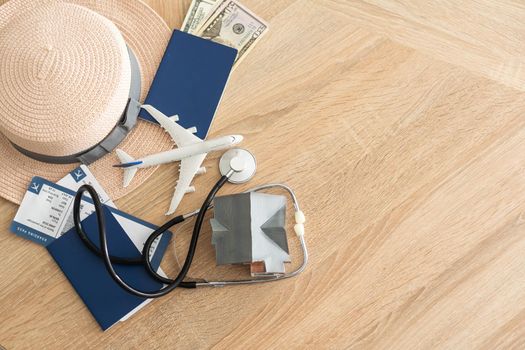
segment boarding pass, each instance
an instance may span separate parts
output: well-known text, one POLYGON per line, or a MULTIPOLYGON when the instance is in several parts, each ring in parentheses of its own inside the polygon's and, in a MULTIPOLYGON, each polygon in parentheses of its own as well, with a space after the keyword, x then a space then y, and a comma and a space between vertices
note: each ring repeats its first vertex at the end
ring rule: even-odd
MULTIPOLYGON (((61 183, 71 185, 72 189, 56 184, 40 177, 34 177, 31 182, 10 228, 12 232, 20 236, 46 246, 73 227, 72 215, 74 199, 80 180, 74 184, 61 180, 61 183)), ((151 233, 155 230, 156 226, 132 216, 113 207, 107 195, 102 195, 101 200, 105 197, 106 205, 133 242, 139 251, 142 251, 145 242, 151 233)), ((94 212, 94 206, 90 197, 84 196, 81 203, 81 219, 85 218, 94 212)), ((86 173, 85 181, 95 184, 96 189, 99 185, 90 173, 86 173)), ((152 245, 152 255, 156 249, 159 240, 152 245)), ((84 167, 83 172, 90 172, 84 167)), ((105 194, 101 188, 99 193, 105 194)))
POLYGON ((117 208, 115 204, 96 179, 87 166, 81 165, 72 171, 67 175, 63 178, 57 182, 57 184, 68 189, 76 192, 82 185, 89 185, 93 187, 96 191, 99 196, 101 203, 114 208, 117 208))

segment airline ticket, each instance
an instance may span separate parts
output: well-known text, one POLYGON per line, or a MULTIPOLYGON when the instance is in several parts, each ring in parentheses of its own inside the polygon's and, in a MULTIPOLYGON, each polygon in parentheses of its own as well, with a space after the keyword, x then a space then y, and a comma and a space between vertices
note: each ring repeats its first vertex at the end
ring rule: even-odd
POLYGON ((116 206, 109 196, 96 179, 87 166, 81 165, 72 171, 67 175, 63 178, 57 182, 57 184, 73 191, 77 191, 81 186, 86 184, 91 185, 95 189, 99 196, 102 203, 106 205, 111 207, 116 208, 116 206))
MULTIPOLYGON (((155 230, 156 226, 116 209, 114 205, 93 176, 86 167, 79 167, 59 182, 67 187, 56 184, 40 177, 34 177, 31 182, 18 211, 10 227, 11 231, 17 235, 45 246, 61 236, 74 226, 72 215, 74 199, 78 188, 84 183, 91 183, 100 195, 102 202, 106 205, 133 242, 139 251, 142 251, 145 242, 151 233, 155 230), (78 172, 79 168, 83 172, 84 176, 78 172)), ((158 246, 163 245, 161 251, 164 251, 171 237, 171 233, 161 235, 152 246, 152 254, 153 260, 160 259, 162 254, 155 254, 158 246)), ((92 199, 85 195, 81 203, 81 219, 85 218, 95 211, 92 199)))

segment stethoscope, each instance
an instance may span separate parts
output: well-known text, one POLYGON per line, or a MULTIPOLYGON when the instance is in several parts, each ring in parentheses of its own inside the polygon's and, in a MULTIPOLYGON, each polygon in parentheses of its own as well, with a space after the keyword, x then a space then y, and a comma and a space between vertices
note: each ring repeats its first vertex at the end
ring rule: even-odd
POLYGON ((249 151, 242 149, 232 149, 223 154, 219 163, 219 168, 222 176, 213 187, 207 196, 200 209, 186 214, 177 216, 168 221, 158 228, 149 236, 144 245, 141 258, 127 258, 113 256, 109 254, 102 203, 96 191, 92 186, 84 185, 79 189, 75 197, 73 214, 75 227, 80 238, 89 249, 103 259, 106 269, 115 282, 128 292, 137 296, 147 298, 155 298, 163 296, 171 292, 176 288, 218 287, 232 285, 252 284, 269 282, 281 280, 296 276, 305 270, 308 260, 308 253, 304 236, 304 229, 305 217, 299 206, 297 198, 292 189, 286 185, 278 183, 259 186, 245 191, 245 193, 262 191, 274 188, 282 189, 288 193, 293 203, 295 214, 295 221, 294 230, 300 242, 303 256, 303 262, 297 269, 291 272, 282 274, 275 274, 259 278, 240 280, 206 281, 184 281, 193 261, 198 240, 207 210, 211 208, 213 199, 226 182, 237 184, 248 182, 256 172, 256 159, 249 151), (175 279, 170 279, 159 274, 153 267, 150 260, 150 253, 152 245, 157 238, 169 229, 195 216, 196 217, 187 255, 183 265, 175 279), (151 276, 158 281, 164 284, 164 287, 156 291, 143 291, 136 289, 125 282, 115 270, 112 264, 139 265, 144 265, 151 276), (80 209, 82 197, 85 192, 89 193, 94 204, 100 243, 100 249, 88 238, 82 227, 80 215, 80 209))

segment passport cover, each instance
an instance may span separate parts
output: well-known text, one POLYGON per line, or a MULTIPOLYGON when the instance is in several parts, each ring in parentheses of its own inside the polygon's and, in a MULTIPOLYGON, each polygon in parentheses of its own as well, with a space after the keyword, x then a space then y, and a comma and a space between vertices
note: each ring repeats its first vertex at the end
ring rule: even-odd
MULTIPOLYGON (((179 124, 186 128, 197 127, 196 136, 202 139, 206 138, 237 55, 237 50, 181 31, 175 30, 172 35, 149 91, 145 103, 153 106, 167 116, 179 115, 179 124)), ((157 123, 145 110, 141 110, 140 118, 157 123)))
MULTIPOLYGON (((148 300, 147 299, 135 296, 122 289, 111 277, 105 267, 103 260, 87 248, 78 236, 77 231, 73 228, 47 246, 48 250, 103 330, 107 329, 124 318, 148 300)), ((106 221, 106 228, 108 235, 108 247, 111 255, 126 257, 137 257, 141 254, 111 213, 108 208, 104 206, 104 213, 106 221)), ((129 284, 139 290, 152 291, 161 288, 162 284, 153 279, 142 265, 126 265, 114 264, 115 271, 129 284)), ((81 222, 89 238, 99 247, 99 243, 96 217, 94 213, 81 222)), ((155 269, 161 262, 156 262, 155 269)))

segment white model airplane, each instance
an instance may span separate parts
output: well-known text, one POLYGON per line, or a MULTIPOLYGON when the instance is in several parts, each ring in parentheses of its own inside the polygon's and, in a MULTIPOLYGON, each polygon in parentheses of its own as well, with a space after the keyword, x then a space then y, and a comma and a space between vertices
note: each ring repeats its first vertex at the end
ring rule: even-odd
POLYGON ((167 215, 173 214, 186 193, 194 192, 195 188, 191 184, 194 176, 205 173, 206 169, 200 166, 208 153, 214 151, 223 150, 241 142, 244 138, 240 135, 233 135, 221 137, 205 141, 194 135, 196 128, 187 129, 177 124, 178 116, 168 117, 150 105, 145 105, 141 107, 146 110, 168 133, 177 145, 178 148, 163 152, 146 156, 140 159, 134 159, 123 151, 117 148, 116 153, 122 164, 114 165, 124 169, 124 187, 128 186, 139 169, 177 161, 181 161, 180 166, 179 178, 176 187, 167 215))

